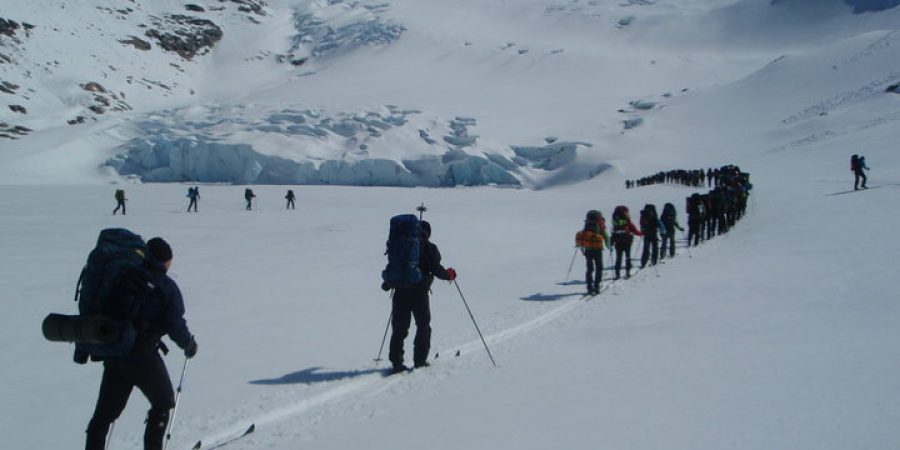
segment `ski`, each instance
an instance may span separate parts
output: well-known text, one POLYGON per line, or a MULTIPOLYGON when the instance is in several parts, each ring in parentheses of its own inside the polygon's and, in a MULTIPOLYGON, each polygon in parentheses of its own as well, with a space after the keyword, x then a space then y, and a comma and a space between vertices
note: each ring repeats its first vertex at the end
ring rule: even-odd
POLYGON ((255 431, 255 424, 251 424, 249 428, 240 435, 226 440, 214 445, 207 447, 202 447, 202 441, 198 440, 198 441, 192 448, 192 450, 199 450, 202 448, 210 449, 214 449, 221 448, 225 446, 243 438, 255 431))
POLYGON ((588 301, 597 296, 602 294, 609 289, 613 282, 609 282, 600 287, 600 289, 595 293, 591 293, 583 295, 582 298, 584 301, 588 301))

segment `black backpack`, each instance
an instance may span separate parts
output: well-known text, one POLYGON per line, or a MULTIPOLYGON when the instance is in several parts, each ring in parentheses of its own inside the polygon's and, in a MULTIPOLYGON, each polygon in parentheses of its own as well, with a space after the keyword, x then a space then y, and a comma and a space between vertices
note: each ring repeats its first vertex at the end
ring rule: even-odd
POLYGON ((75 299, 78 303, 80 317, 105 317, 114 329, 109 331, 108 342, 76 342, 75 361, 84 362, 88 356, 95 360, 128 355, 133 348, 138 332, 138 320, 143 309, 143 304, 155 288, 145 267, 145 263, 149 254, 145 243, 141 237, 125 229, 102 229, 95 247, 90 253, 79 279, 75 299))
POLYGON ((421 236, 422 232, 421 223, 415 215, 411 214, 393 216, 390 222, 389 236, 386 245, 387 265, 382 272, 382 279, 388 288, 410 287, 421 282, 423 278, 419 265, 419 259, 421 248, 421 236))
POLYGON ((860 167, 859 160, 859 156, 855 154, 851 156, 850 169, 852 171, 858 171, 860 167))

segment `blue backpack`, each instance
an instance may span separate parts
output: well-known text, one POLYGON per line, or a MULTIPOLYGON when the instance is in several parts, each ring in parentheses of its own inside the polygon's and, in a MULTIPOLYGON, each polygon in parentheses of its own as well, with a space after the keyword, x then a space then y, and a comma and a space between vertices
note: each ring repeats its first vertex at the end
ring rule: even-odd
POLYGON ((386 253, 388 260, 387 266, 382 273, 382 278, 385 284, 391 288, 410 287, 421 282, 423 278, 418 266, 421 240, 421 223, 415 215, 411 214, 394 216, 390 221, 390 227, 386 253))
POLYGON ((86 362, 88 356, 95 360, 128 355, 134 346, 138 331, 136 323, 141 314, 144 301, 155 287, 151 282, 151 278, 144 265, 149 253, 145 243, 141 237, 125 229, 102 229, 95 247, 90 253, 79 278, 75 299, 79 307, 79 312, 82 317, 105 317, 112 326, 106 342, 76 342, 75 361, 81 363, 86 362))

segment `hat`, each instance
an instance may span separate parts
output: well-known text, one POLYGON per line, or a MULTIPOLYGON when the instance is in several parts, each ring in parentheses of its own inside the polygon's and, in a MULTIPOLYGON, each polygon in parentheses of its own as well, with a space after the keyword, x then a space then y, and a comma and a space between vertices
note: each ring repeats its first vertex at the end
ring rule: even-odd
POLYGON ((173 254, 171 248, 168 243, 161 238, 156 237, 149 240, 147 244, 148 249, 153 257, 161 262, 167 262, 173 258, 173 254))
POLYGON ((421 221, 421 227, 422 231, 426 238, 430 238, 431 234, 431 227, 429 222, 425 221, 421 221))

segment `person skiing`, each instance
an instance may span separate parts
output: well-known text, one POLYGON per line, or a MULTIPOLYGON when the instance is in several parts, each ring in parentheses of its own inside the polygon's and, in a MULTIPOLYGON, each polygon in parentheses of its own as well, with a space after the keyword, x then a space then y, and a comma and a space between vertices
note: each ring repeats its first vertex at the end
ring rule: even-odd
POLYGON ((646 204, 640 215, 640 227, 644 237, 641 258, 641 268, 647 267, 648 259, 652 266, 657 264, 659 253, 659 238, 660 234, 665 234, 665 230, 657 214, 655 205, 650 204, 646 204))
POLYGON ((246 187, 244 197, 245 197, 246 203, 245 210, 252 210, 252 199, 255 198, 255 194, 253 193, 252 189, 246 187))
POLYGON ((615 279, 619 279, 622 262, 622 256, 625 255, 625 266, 626 272, 625 279, 630 278, 630 271, 632 267, 630 254, 633 241, 634 235, 643 236, 643 234, 631 221, 628 207, 621 205, 616 207, 612 215, 613 229, 611 240, 616 252, 615 265, 615 279))
POLYGON ((190 200, 189 205, 187 209, 187 213, 191 211, 192 206, 195 212, 197 212, 197 201, 200 197, 199 192, 199 186, 189 187, 187 196, 190 200))
MULTIPOLYGON (((415 318, 416 332, 413 343, 413 362, 415 368, 428 367, 427 357, 430 350, 431 329, 430 325, 431 317, 429 302, 430 287, 435 277, 451 282, 458 277, 454 268, 445 269, 441 264, 441 255, 437 246, 430 241, 431 227, 427 221, 421 221, 421 237, 418 267, 422 275, 421 282, 408 286, 395 286, 392 298, 391 324, 392 330, 389 347, 389 359, 392 364, 392 374, 410 370, 404 364, 404 341, 408 334, 411 318, 415 318)), ((386 283, 382 283, 382 289, 387 290, 392 288, 386 283)))
POLYGON ((683 232, 684 230, 677 220, 677 212, 673 203, 665 203, 660 220, 663 226, 664 231, 662 235, 662 239, 660 259, 664 259, 668 248, 669 252, 669 257, 674 257, 675 253, 675 228, 683 232))
POLYGON ((123 216, 126 214, 126 209, 125 204, 127 200, 125 196, 124 190, 120 189, 116 189, 114 196, 117 203, 116 207, 113 211, 113 215, 116 215, 120 208, 121 208, 123 216))
POLYGON ((602 278, 603 262, 603 254, 604 244, 609 248, 609 236, 606 229, 605 220, 600 212, 596 210, 592 210, 587 213, 584 225, 583 230, 576 234, 576 244, 580 249, 586 260, 586 282, 588 295, 598 294, 602 278))
POLYGON ((185 311, 183 299, 177 284, 166 273, 172 264, 173 256, 171 248, 162 238, 157 237, 146 242, 149 255, 145 267, 155 288, 143 305, 136 326, 139 333, 130 354, 122 357, 108 358, 103 361, 104 369, 98 398, 94 412, 86 431, 86 450, 104 450, 109 427, 121 414, 134 387, 138 387, 150 403, 143 440, 145 450, 162 450, 164 436, 168 422, 170 410, 175 404, 173 389, 168 372, 159 350, 167 351, 159 339, 165 334, 183 350, 186 358, 193 358, 197 352, 197 341, 191 333, 183 316, 185 311))
POLYGON ((287 202, 286 205, 286 209, 295 209, 295 195, 293 191, 294 190, 288 190, 286 195, 285 198, 287 202))
POLYGON ((866 183, 867 177, 864 172, 866 170, 870 170, 866 165, 864 156, 853 155, 851 158, 851 169, 854 173, 855 178, 854 185, 854 190, 867 189, 866 183))

